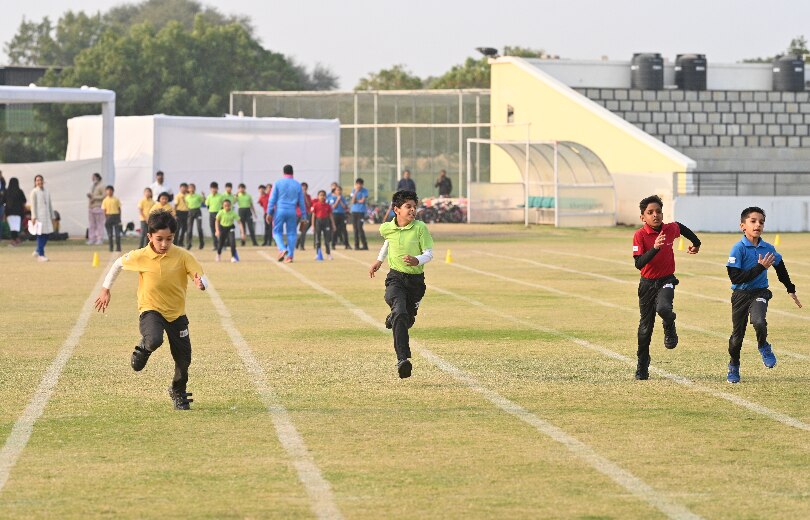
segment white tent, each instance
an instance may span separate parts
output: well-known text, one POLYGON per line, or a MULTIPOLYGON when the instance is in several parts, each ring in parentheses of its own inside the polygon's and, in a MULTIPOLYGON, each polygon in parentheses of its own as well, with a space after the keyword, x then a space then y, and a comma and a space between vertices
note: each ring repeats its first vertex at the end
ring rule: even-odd
MULTIPOLYGON (((115 180, 116 194, 123 203, 123 222, 138 221, 137 204, 145 188, 154 181, 154 173, 158 170, 165 172, 165 182, 176 194, 181 182, 196 183, 198 192, 208 193, 210 181, 217 181, 222 192, 225 182, 231 181, 235 187, 243 181, 256 201, 258 185, 279 180, 284 164, 293 164, 297 180, 309 182, 311 189, 324 189, 339 178, 340 126, 338 120, 227 117, 221 118, 154 116, 115 117, 115 180)), ((68 136, 67 161, 101 157, 101 118, 97 116, 84 116, 68 120, 68 136)))

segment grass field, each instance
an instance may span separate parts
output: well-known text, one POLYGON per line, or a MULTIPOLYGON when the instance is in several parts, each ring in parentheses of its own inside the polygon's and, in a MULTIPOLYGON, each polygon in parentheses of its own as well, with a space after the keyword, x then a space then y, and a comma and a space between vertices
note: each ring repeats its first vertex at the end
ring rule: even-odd
MULTIPOLYGON (((92 248, 76 242, 48 245, 49 264, 33 262, 28 248, 0 250, 2 344, 0 348, 0 434, 6 443, 0 458, 0 518, 553 518, 810 518, 809 311, 795 307, 772 271, 768 324, 778 363, 772 371, 762 366, 750 327, 742 355, 742 384, 725 383, 730 314, 725 262, 736 235, 700 234, 704 244, 698 256, 676 253, 679 280, 675 298, 680 344, 673 352, 664 349, 659 319, 653 339, 651 380, 634 381, 638 274, 631 261, 632 229, 561 230, 545 227, 435 225, 436 260, 426 267, 428 290, 413 330, 414 376, 398 380, 390 332, 381 327, 388 310, 382 299, 385 268, 371 281, 366 271, 377 253, 339 250, 333 262, 316 263, 310 248, 288 267, 272 261, 274 249, 240 247, 240 264, 214 263, 211 250, 198 252, 215 291, 190 291, 187 306, 194 352, 189 388, 195 399, 192 412, 175 412, 166 393, 174 367, 165 343, 139 374, 129 368, 129 355, 137 340, 136 276, 124 271, 113 288, 111 307, 104 316, 88 312, 110 256, 101 248, 102 267, 91 268, 92 248), (454 262, 443 262, 449 247, 454 262)), ((810 305, 810 261, 806 261, 810 235, 783 234, 780 249, 804 303, 810 305)))

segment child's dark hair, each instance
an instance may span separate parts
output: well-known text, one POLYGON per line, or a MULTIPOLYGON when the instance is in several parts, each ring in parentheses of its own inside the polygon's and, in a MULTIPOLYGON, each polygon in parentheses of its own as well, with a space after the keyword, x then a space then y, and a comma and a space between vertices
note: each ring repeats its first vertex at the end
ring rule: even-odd
POLYGON ((319 194, 323 194, 326 195, 326 191, 324 190, 319 190, 317 194, 319 196, 321 195, 319 194))
POLYGON ((158 196, 158 201, 163 197, 165 196, 168 199, 166 200, 170 199, 170 196, 168 192, 161 192, 158 196))
POLYGON ((147 226, 148 226, 148 232, 151 234, 163 229, 169 229, 173 235, 177 230, 177 221, 173 215, 166 211, 159 210, 154 212, 149 215, 147 226))
POLYGON ((416 192, 412 191, 402 190, 393 194, 392 201, 392 207, 398 208, 402 206, 407 200, 413 200, 418 206, 418 198, 416 192))
POLYGON ((225 185, 226 188, 230 187, 232 188, 233 186, 231 182, 226 182, 225 185))
POLYGON ((218 190, 218 183, 216 181, 212 181, 214 182, 211 182, 209 187, 212 188, 217 188, 218 190))
POLYGON ((656 195, 652 195, 641 200, 639 206, 642 215, 644 213, 648 205, 652 203, 657 203, 663 209, 663 202, 660 197, 656 195))
POLYGON ((264 189, 266 189, 265 185, 262 184, 258 186, 258 188, 259 190, 264 189))
POLYGON ((355 182, 357 184, 365 185, 364 184, 364 179, 360 178, 357 178, 355 182))
POLYGON ((109 185, 104 189, 109 190, 110 190, 114 192, 114 187, 111 185, 109 185))
POLYGON ((750 214, 754 213, 758 213, 762 214, 763 218, 766 216, 764 210, 759 207, 748 207, 742 211, 740 219, 741 223, 747 219, 750 214))
POLYGON ((188 184, 184 182, 183 182, 178 186, 183 187, 188 187, 188 184))
POLYGON ((246 188, 246 185, 244 183, 240 183, 238 186, 238 188, 243 189, 241 188, 246 188))
POLYGON ((308 183, 304 182, 301 182, 301 186, 303 187, 307 187, 307 188, 309 187, 308 183))

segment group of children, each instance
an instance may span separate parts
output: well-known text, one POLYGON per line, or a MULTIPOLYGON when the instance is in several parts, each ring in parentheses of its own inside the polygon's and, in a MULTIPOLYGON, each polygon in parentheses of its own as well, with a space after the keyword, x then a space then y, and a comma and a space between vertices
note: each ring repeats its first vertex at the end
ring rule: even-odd
MULTIPOLYGON (((766 311, 772 294, 768 287, 767 270, 774 265, 778 278, 798 307, 802 307, 781 256, 774 247, 761 238, 765 223, 765 211, 758 207, 748 207, 740 214, 740 229, 744 236, 733 246, 726 265, 732 291, 732 333, 729 339, 729 358, 727 380, 731 384, 740 383, 740 355, 748 321, 754 327, 759 352, 766 368, 773 368, 777 362, 771 345, 767 340, 766 311)), ((663 201, 657 196, 650 196, 640 202, 642 228, 635 232, 633 240, 633 255, 636 268, 641 271, 638 293, 640 314, 638 337, 636 380, 649 379, 650 354, 649 349, 656 313, 662 318, 665 348, 674 349, 678 343, 673 306, 675 287, 679 282, 675 275, 674 243, 681 235, 693 243, 688 249, 688 254, 697 254, 702 243, 691 230, 679 222, 663 223, 663 201)))

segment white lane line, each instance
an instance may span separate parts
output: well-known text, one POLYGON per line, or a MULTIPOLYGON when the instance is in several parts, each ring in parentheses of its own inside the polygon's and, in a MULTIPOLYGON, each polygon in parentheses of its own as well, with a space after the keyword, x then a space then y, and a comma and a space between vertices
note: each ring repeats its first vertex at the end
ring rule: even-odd
POLYGON ((61 374, 82 336, 94 309, 93 305, 106 275, 112 263, 118 255, 113 253, 88 297, 83 304, 79 316, 72 329, 44 374, 37 389, 22 414, 15 423, 0 454, 0 494, 9 478, 10 473, 26 446, 32 434, 35 423, 41 416, 57 384, 61 374))
MULTIPOLYGON (((672 519, 697 519, 702 518, 684 506, 667 498, 635 475, 598 453, 594 449, 563 430, 496 392, 486 387, 471 374, 457 367, 426 348, 423 344, 412 339, 410 344, 414 350, 442 371, 481 395, 499 409, 521 420, 553 440, 563 445, 576 457, 604 475, 626 490, 672 519)), ((384 326, 360 308, 339 294, 320 285, 285 265, 278 264, 303 283, 334 299, 360 319, 386 335, 390 334, 384 326)), ((263 252, 258 253, 271 261, 276 261, 263 252)), ((338 252, 336 256, 348 258, 338 252)), ((359 260, 352 259, 360 264, 359 260)))
POLYGON ((310 499, 313 512, 319 519, 339 519, 343 517, 337 506, 330 484, 323 476, 301 435, 296 428, 290 415, 268 383, 265 372, 236 326, 229 311, 212 284, 209 284, 207 291, 220 317, 221 324, 229 336, 253 381, 261 400, 269 412, 278 437, 283 447, 292 460, 300 481, 304 486, 310 499))
MULTIPOLYGON (((503 277, 504 280, 537 288, 558 294, 588 301, 596 304, 637 314, 638 309, 613 304, 581 295, 558 290, 541 284, 503 277)), ((483 254, 510 259, 516 261, 520 261, 546 268, 558 270, 624 284, 634 284, 636 283, 604 275, 570 269, 525 259, 482 252, 476 254, 483 254)), ((724 339, 728 339, 728 333, 719 332, 691 325, 679 320, 679 327, 715 337, 724 339)), ((809 360, 810 356, 790 351, 780 347, 777 351, 782 354, 796 359, 809 360)), ((676 293, 702 297, 704 296, 678 289, 676 293)), ((796 316, 787 312, 769 308, 769 312, 783 313, 789 316, 796 316)), ((704 297, 722 303, 731 303, 721 299, 711 297, 704 297)), ((460 268, 469 270, 474 268, 457 264, 451 264, 460 268)), ((502 276, 486 271, 481 271, 489 276, 498 277, 502 276)), ((753 340, 745 339, 745 344, 754 344, 753 340)))

